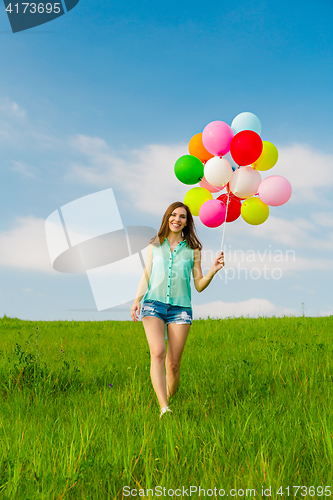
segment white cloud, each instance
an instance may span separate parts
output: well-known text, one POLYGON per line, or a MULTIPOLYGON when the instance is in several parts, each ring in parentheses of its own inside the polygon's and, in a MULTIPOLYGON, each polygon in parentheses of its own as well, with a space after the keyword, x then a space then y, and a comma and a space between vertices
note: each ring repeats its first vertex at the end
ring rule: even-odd
MULTIPOLYGON (((76 158, 70 164, 70 168, 66 175, 67 179, 83 182, 97 188, 115 187, 123 192, 131 207, 146 213, 161 214, 171 202, 183 199, 186 192, 194 186, 182 184, 175 176, 173 167, 179 157, 188 153, 187 144, 165 145, 153 144, 119 153, 111 149, 103 138, 78 135, 70 138, 69 143, 76 158)), ((226 242, 236 240, 241 249, 245 236, 254 243, 253 248, 257 248, 258 237, 263 241, 276 242, 283 248, 292 249, 313 250, 333 250, 333 214, 329 212, 313 212, 309 218, 299 217, 283 219, 271 214, 264 224, 257 226, 247 224, 241 219, 226 226, 226 242)), ((32 217, 19 219, 20 226, 6 233, 0 234, 0 263, 7 265, 45 270, 49 268, 49 259, 45 240, 44 221, 32 217), (28 242, 26 248, 30 248, 33 244, 30 238, 30 231, 39 232, 38 240, 45 243, 38 243, 33 251, 25 252, 19 240, 28 242), (38 259, 42 247, 44 257, 38 259)), ((295 191, 310 188, 313 182, 311 166, 315 164, 320 165, 320 175, 316 174, 316 186, 327 186, 333 183, 332 166, 333 156, 314 151, 302 144, 279 148, 279 162, 267 175, 285 175, 291 182, 295 191)), ((284 271, 305 270, 314 269, 323 270, 332 269, 332 261, 328 259, 308 258, 298 257, 277 262, 261 252, 253 261, 226 258, 227 266, 236 269, 239 263, 249 270, 254 267, 279 267, 284 271)), ((12 168, 31 178, 37 175, 37 169, 22 162, 14 160, 12 168)), ((23 119, 26 114, 14 103, 7 99, 0 101, 1 106, 9 112, 23 119)), ((45 135, 44 147, 52 147, 58 140, 45 135)), ((212 260, 206 262, 209 268, 212 260)))
POLYGON ((0 265, 24 269, 28 269, 45 272, 51 274, 55 274, 49 257, 46 240, 45 231, 45 221, 42 219, 38 219, 32 216, 18 218, 16 227, 10 230, 0 233, 0 265))
POLYGON ((292 288, 296 290, 305 291, 309 293, 315 293, 315 290, 314 289, 305 287, 301 285, 294 285, 292 288))
POLYGON ((11 169, 12 171, 16 171, 22 174, 24 177, 36 179, 38 178, 37 174, 38 170, 37 168, 26 164, 27 163, 12 160, 12 165, 13 165, 11 169))
POLYGON ((329 228, 333 228, 333 213, 329 212, 316 212, 311 214, 311 217, 315 224, 321 226, 329 228))
MULTIPOLYGON (((83 162, 73 161, 66 178, 78 180, 100 187, 107 185, 121 187, 128 195, 136 207, 146 212, 154 213, 158 210, 164 210, 167 205, 177 199, 181 199, 192 186, 186 185, 177 180, 174 173, 174 164, 179 157, 188 153, 187 144, 183 143, 172 145, 151 144, 138 149, 115 153, 102 138, 78 135, 70 139, 70 144, 85 157, 83 162)), ((301 144, 294 144, 290 146, 279 146, 279 161, 270 171, 260 172, 263 179, 272 175, 282 175, 290 181, 293 191, 290 201, 297 203, 312 202, 319 199, 323 201, 321 189, 333 186, 333 155, 328 154, 313 150, 309 146, 301 144)))
POLYGON ((179 182, 174 173, 174 164, 181 155, 188 154, 187 144, 171 145, 162 145, 154 144, 126 152, 121 155, 117 154, 101 139, 80 135, 71 139, 71 145, 87 157, 88 164, 84 165, 80 162, 72 162, 70 171, 66 174, 66 178, 82 181, 100 188, 105 186, 116 187, 126 193, 128 200, 128 204, 147 213, 163 213, 172 202, 183 200, 186 193, 192 187, 179 182))
POLYGON ((289 146, 278 146, 279 157, 277 164, 267 172, 260 172, 263 178, 273 175, 281 175, 289 180, 292 186, 293 192, 289 202, 303 203, 322 199, 321 189, 333 186, 333 155, 314 150, 305 144, 293 144, 289 146))
POLYGON ((319 310, 318 312, 318 316, 333 316, 333 309, 329 310, 319 310))
MULTIPOLYGON (((187 191, 195 186, 182 184, 174 175, 174 164, 179 157, 188 153, 187 144, 169 145, 150 145, 134 150, 118 153, 111 149, 102 138, 79 135, 70 139, 71 145, 75 152, 80 152, 80 160, 73 163, 65 178, 83 182, 101 188, 108 186, 115 187, 123 192, 128 205, 143 212, 162 215, 168 205, 174 201, 183 199, 187 191)), ((263 224, 258 226, 249 225, 240 219, 233 224, 228 224, 226 230, 226 241, 233 241, 242 246, 246 234, 247 244, 253 241, 256 248, 258 239, 276 243, 282 248, 310 250, 333 250, 333 214, 329 212, 314 212, 308 217, 291 217, 284 219, 274 215, 280 207, 271 207, 269 219, 263 224)), ((311 212, 307 190, 311 191, 311 201, 317 196, 327 204, 332 203, 323 195, 322 191, 333 184, 333 156, 312 150, 308 145, 295 145, 279 147, 279 161, 274 168, 266 172, 260 172, 263 178, 272 175, 283 175, 291 182, 293 189, 292 201, 307 204, 307 212, 311 212)), ((303 268, 308 264, 298 258, 293 268, 303 268)), ((314 260, 311 267, 326 264, 314 260)), ((198 218, 194 218, 198 226, 202 225, 198 218)), ((312 204, 314 208, 318 205, 312 204)))
POLYGON ((211 317, 212 318, 218 318, 237 317, 244 316, 255 317, 286 316, 291 315, 296 316, 300 315, 299 311, 294 309, 277 306, 268 300, 266 299, 261 299, 253 298, 246 301, 235 303, 229 303, 220 301, 216 301, 206 304, 192 306, 195 319, 211 317))
MULTIPOLYGON (((270 248, 263 252, 256 250, 226 250, 225 255, 227 275, 222 269, 214 279, 221 279, 227 282, 239 277, 243 280, 246 275, 249 279, 271 279, 279 279, 286 273, 301 271, 333 271, 333 259, 307 258, 301 257, 291 250, 286 251, 276 250, 270 248)), ((46 241, 44 220, 30 216, 18 218, 13 229, 0 233, 0 265, 24 269, 38 270, 49 274, 56 273, 52 267, 46 241)), ((203 248, 202 253, 202 268, 204 275, 208 270, 219 250, 203 248)))
POLYGON ((284 219, 271 215, 263 224, 257 226, 253 226, 246 223, 242 220, 237 220, 235 224, 229 224, 227 227, 228 235, 235 238, 245 234, 257 240, 259 238, 270 241, 289 248, 300 248, 320 250, 333 250, 333 230, 330 230, 329 219, 324 219, 326 225, 326 229, 323 234, 323 228, 319 225, 307 219, 299 217, 284 219))
MULTIPOLYGON (((63 140, 53 135, 45 133, 45 126, 39 126, 30 120, 25 110, 16 103, 7 97, 0 98, 0 142, 3 151, 10 147, 11 154, 14 149, 15 155, 20 154, 23 150, 28 150, 30 155, 32 151, 37 151, 39 155, 42 148, 48 150, 58 148, 59 151, 64 147, 63 140)), ((15 157, 14 162, 23 163, 15 157)))
POLYGON ((10 118, 19 119, 23 119, 26 115, 26 114, 25 110, 18 105, 18 104, 7 97, 3 97, 5 98, 0 99, 0 110, 2 114, 10 118))
MULTIPOLYGON (((257 237, 266 238, 270 240, 292 248, 295 247, 303 246, 305 240, 307 240, 311 231, 315 231, 315 225, 306 219, 299 218, 287 219, 282 219, 272 215, 271 214, 265 223, 255 227, 255 236, 257 237)), ((249 231, 254 227, 247 225, 246 229, 249 231)))

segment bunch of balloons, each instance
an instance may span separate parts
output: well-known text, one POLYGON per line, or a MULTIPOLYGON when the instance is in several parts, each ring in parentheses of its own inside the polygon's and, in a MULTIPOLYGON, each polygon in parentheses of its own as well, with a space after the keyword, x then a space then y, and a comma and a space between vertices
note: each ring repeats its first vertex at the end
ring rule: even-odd
POLYGON ((257 116, 249 112, 244 112, 236 116, 232 122, 231 126, 222 121, 214 121, 209 123, 202 132, 193 136, 189 143, 189 154, 179 158, 175 164, 174 169, 176 177, 183 183, 191 185, 199 183, 199 187, 194 187, 187 192, 183 201, 190 209, 192 215, 198 216, 204 225, 211 228, 219 226, 225 222, 233 222, 241 216, 248 224, 257 225, 264 223, 269 215, 269 206, 279 206, 285 204, 290 198, 292 191, 291 185, 286 178, 276 175, 270 176, 262 181, 259 171, 266 171, 270 169, 278 162, 278 151, 273 143, 261 140, 261 123, 257 116), (225 157, 229 153, 238 168, 232 167, 230 163, 225 157), (227 192, 214 199, 212 193, 220 193, 225 187, 227 192))

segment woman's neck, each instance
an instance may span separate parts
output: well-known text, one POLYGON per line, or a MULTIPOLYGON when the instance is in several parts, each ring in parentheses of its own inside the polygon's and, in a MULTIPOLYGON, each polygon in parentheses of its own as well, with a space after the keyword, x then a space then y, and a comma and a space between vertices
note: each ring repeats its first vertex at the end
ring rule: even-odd
POLYGON ((168 240, 170 244, 178 243, 184 239, 181 234, 181 233, 179 234, 169 233, 167 237, 168 240))

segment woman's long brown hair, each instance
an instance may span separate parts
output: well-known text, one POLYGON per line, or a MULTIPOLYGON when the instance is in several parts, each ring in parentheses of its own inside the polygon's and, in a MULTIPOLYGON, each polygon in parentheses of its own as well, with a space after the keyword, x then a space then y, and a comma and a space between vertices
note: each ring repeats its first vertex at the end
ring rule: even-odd
POLYGON ((171 215, 176 208, 182 207, 186 209, 187 214, 187 218, 186 225, 183 229, 183 233, 186 240, 188 246, 193 249, 202 249, 202 245, 196 233, 194 222, 192 215, 188 206, 181 202, 173 202, 168 208, 164 214, 162 221, 161 226, 157 235, 149 241, 155 246, 159 246, 163 243, 169 232, 169 219, 171 215))

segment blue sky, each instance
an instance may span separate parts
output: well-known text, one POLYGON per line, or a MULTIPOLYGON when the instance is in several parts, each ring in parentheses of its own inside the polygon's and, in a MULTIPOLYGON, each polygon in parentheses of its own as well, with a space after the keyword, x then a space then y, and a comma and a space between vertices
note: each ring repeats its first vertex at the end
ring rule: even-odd
MULTIPOLYGON (((272 141, 279 149, 279 162, 267 175, 283 175, 289 179, 293 188, 292 199, 283 207, 272 207, 269 219, 261 226, 253 227, 240 220, 226 226, 225 238, 227 267, 236 266, 234 250, 249 256, 250 249, 258 255, 254 262, 241 263, 247 270, 267 264, 271 272, 276 266, 272 256, 282 252, 286 260, 279 264, 283 275, 278 279, 240 277, 228 280, 223 271, 201 295, 193 289, 192 302, 197 315, 282 314, 301 314, 303 302, 307 315, 333 314, 330 286, 333 268, 333 211, 331 192, 333 184, 332 123, 332 5, 330 1, 304 2, 241 1, 208 3, 183 1, 173 2, 127 2, 123 4, 82 0, 70 13, 40 27, 13 34, 4 8, 0 8, 1 66, 0 91, 0 179, 1 186, 0 253, 0 313, 25 319, 130 319, 129 309, 97 312, 87 275, 62 274, 52 270, 45 241, 45 220, 54 210, 79 198, 107 188, 113 188, 124 225, 147 225, 158 229, 163 214, 169 203, 184 196, 190 186, 181 185, 172 172, 176 158, 187 153, 188 140, 212 120, 223 120, 230 124, 236 115, 244 111, 254 112, 262 122, 262 139, 272 141)), ((196 219, 198 232, 205 249, 218 252, 223 229, 207 229, 196 219)))

